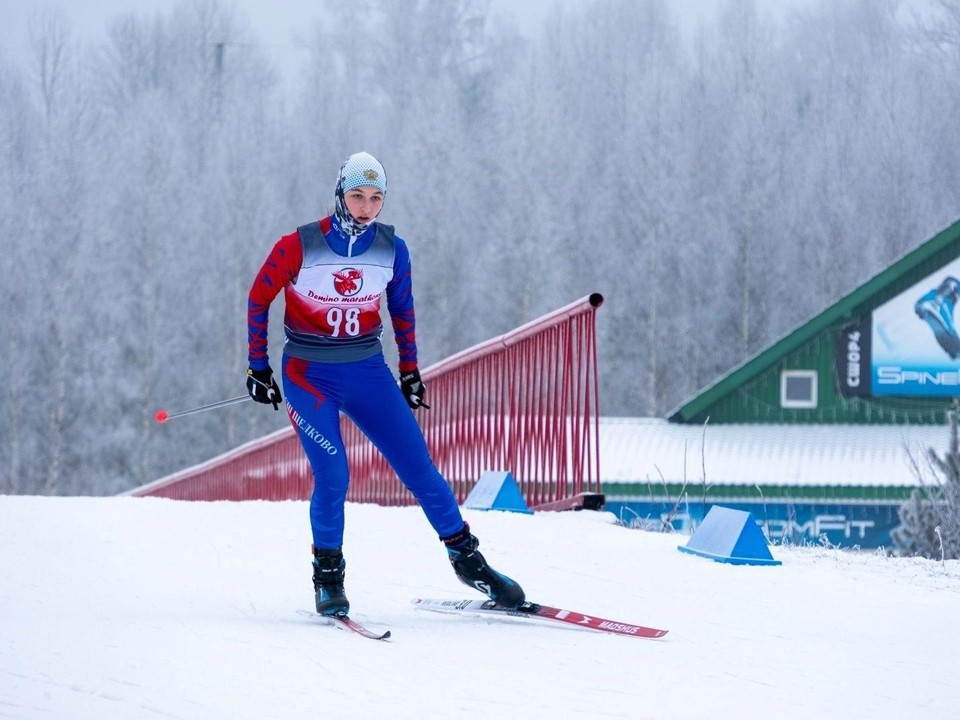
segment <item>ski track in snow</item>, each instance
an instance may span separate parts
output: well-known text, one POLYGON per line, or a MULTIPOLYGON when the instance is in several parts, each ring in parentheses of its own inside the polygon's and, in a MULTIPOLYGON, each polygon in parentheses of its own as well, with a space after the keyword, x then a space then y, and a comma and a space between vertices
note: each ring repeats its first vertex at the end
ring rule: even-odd
POLYGON ((376 631, 392 630, 390 641, 370 641, 298 614, 313 607, 306 502, 190 503, 134 498, 49 498, 1 496, 0 515, 0 718, 94 720, 340 717, 347 718, 655 718, 752 717, 855 718, 952 717, 960 703, 960 684, 950 675, 960 641, 960 560, 943 563, 816 548, 773 548, 781 567, 730 566, 676 551, 688 538, 621 528, 609 513, 513 513, 464 511, 492 565, 521 581, 529 599, 614 620, 670 629, 663 640, 625 638, 523 619, 445 615, 413 608, 412 597, 473 598, 481 596, 457 581, 435 536, 419 509, 348 504, 345 553, 352 617, 376 631))

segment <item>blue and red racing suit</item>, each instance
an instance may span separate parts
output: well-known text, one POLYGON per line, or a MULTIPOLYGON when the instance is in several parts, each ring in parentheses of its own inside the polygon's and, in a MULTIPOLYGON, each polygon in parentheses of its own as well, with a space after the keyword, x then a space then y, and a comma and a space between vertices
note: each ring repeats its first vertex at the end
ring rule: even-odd
POLYGON ((311 465, 314 477, 310 514, 314 546, 323 549, 341 548, 344 528, 344 506, 349 480, 347 461, 340 429, 340 412, 345 414, 368 436, 417 499, 434 529, 442 539, 459 532, 465 526, 455 497, 431 459, 421 431, 382 355, 380 305, 384 292, 398 348, 400 373, 417 368, 414 306, 409 253, 405 243, 387 224, 373 223, 360 236, 349 236, 341 230, 336 216, 330 216, 282 237, 275 245, 257 275, 248 295, 249 366, 261 370, 270 366, 267 345, 269 307, 282 288, 285 294, 285 341, 282 374, 288 414, 311 465))

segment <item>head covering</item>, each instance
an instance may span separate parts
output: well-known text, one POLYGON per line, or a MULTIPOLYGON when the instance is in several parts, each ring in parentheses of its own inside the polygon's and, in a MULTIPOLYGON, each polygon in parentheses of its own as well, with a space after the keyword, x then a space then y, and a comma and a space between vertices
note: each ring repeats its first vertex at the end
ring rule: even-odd
POLYGON ((381 192, 386 193, 386 178, 384 170, 380 162, 367 152, 360 152, 350 156, 341 167, 338 179, 338 186, 345 192, 361 186, 372 186, 378 188, 381 192))
POLYGON ((346 234, 351 235, 360 235, 369 227, 370 223, 363 224, 356 221, 347 209, 344 199, 345 193, 358 187, 365 186, 375 187, 385 194, 386 190, 386 178, 384 170, 379 161, 367 152, 359 152, 350 156, 341 166, 337 181, 336 192, 336 218, 346 234))

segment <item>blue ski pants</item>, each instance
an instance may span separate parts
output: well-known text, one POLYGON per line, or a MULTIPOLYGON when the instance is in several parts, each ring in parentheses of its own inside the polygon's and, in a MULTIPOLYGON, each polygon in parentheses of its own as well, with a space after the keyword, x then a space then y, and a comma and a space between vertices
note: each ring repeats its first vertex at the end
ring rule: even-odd
POLYGON ((312 469, 315 482, 310 503, 310 517, 314 547, 325 549, 341 548, 344 530, 344 507, 349 481, 348 465, 340 428, 340 412, 346 414, 379 450, 403 483, 413 493, 439 538, 447 537, 460 531, 464 524, 456 498, 430 456, 421 430, 382 354, 378 354, 367 359, 343 363, 327 363, 305 360, 284 354, 282 377, 288 412, 312 469))

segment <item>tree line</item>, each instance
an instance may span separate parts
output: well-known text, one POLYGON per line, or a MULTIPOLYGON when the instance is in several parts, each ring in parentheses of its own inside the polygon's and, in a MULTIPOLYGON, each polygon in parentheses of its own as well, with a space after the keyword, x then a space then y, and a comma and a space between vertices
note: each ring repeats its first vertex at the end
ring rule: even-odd
MULTIPOLYGON (((322 3, 319 19, 305 32, 306 63, 292 91, 244 16, 223 0, 187 0, 165 13, 118 15, 101 44, 82 44, 64 17, 46 9, 30 19, 28 60, 0 57, 0 267, 4 313, 0 313, 0 493, 108 494, 155 479, 285 425, 283 414, 244 404, 159 427, 152 419, 158 407, 172 412, 241 394, 246 366, 245 297, 254 274, 278 236, 331 211, 338 164, 349 154, 364 148, 384 162, 390 184, 383 216, 411 246, 423 367, 595 291, 607 298, 598 315, 602 413, 658 417, 960 216, 960 67, 960 10, 951 2, 932 3, 933 14, 917 17, 896 0, 806 3, 783 17, 772 17, 750 0, 726 0, 711 20, 690 33, 666 0, 609 0, 559 8, 532 36, 493 16, 481 0, 363 0, 322 3)), ((271 328, 273 365, 279 365, 283 315, 277 302, 271 328)))

